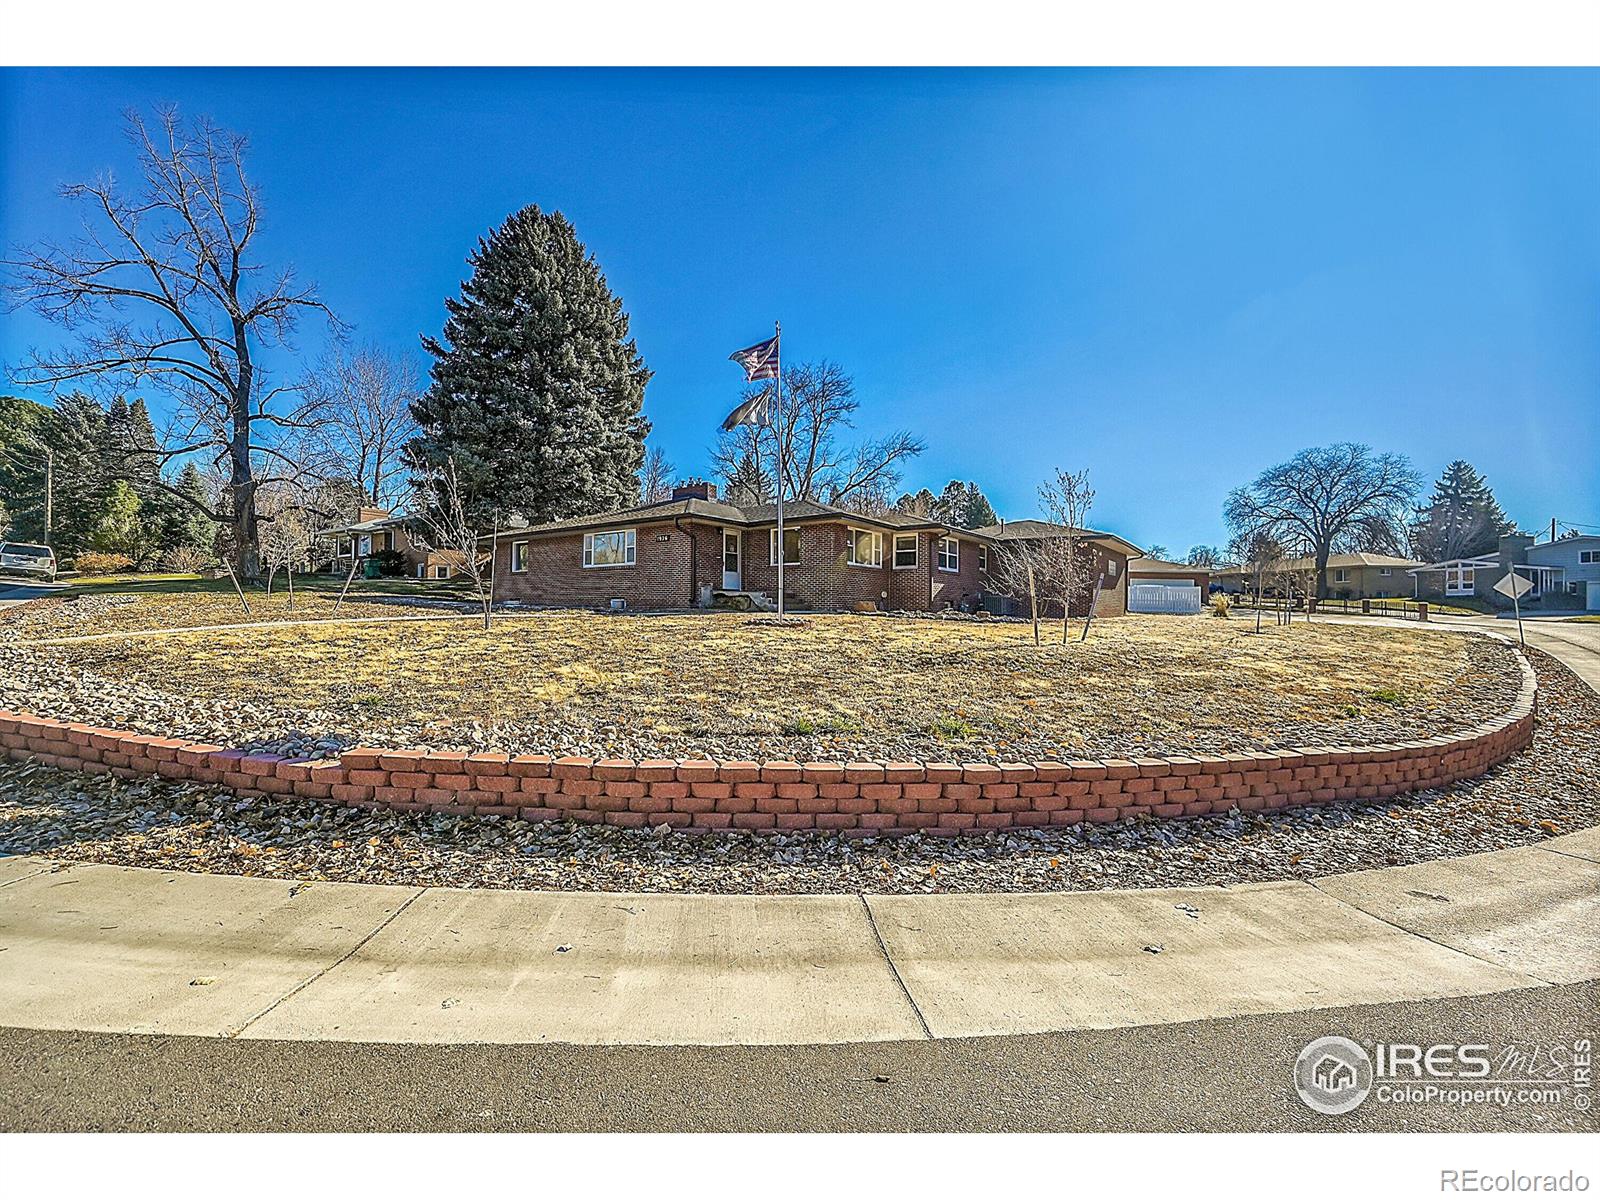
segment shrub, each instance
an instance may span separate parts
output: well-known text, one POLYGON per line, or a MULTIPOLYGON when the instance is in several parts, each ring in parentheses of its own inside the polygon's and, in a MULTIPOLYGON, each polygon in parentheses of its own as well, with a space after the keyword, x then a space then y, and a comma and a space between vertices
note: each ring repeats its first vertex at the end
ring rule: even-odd
POLYGON ((196 546, 178 546, 168 551, 162 558, 162 567, 169 572, 185 574, 200 574, 212 563, 213 557, 196 546))
POLYGON ((1228 619, 1230 615, 1231 601, 1226 593, 1216 593, 1211 599, 1212 615, 1219 618, 1228 619))
POLYGON ((74 562, 75 569, 80 573, 90 575, 100 575, 113 574, 129 570, 132 566, 132 560, 125 555, 113 552, 87 551, 77 555, 74 562))
POLYGON ((400 551, 389 549, 374 552, 369 556, 371 560, 377 563, 379 572, 382 576, 399 576, 406 573, 407 562, 404 554, 400 551))

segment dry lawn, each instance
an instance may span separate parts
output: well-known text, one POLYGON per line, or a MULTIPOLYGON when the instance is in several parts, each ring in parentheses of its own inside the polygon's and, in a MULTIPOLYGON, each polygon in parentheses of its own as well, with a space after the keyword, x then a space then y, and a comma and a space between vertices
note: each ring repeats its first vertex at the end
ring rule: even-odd
POLYGON ((646 617, 546 613, 499 618, 487 634, 471 620, 230 630, 79 644, 56 649, 76 665, 183 694, 348 714, 351 729, 391 728, 441 746, 469 726, 520 730, 520 748, 730 756, 901 755, 927 759, 1153 752, 1307 743, 1350 735, 1370 738, 1461 727, 1494 710, 1513 671, 1508 651, 1483 639, 1417 631, 1303 622, 1254 634, 1251 622, 1133 616, 1097 623, 1087 643, 1033 645, 1028 626, 1006 624, 812 615, 798 628, 765 627, 736 614, 646 617))

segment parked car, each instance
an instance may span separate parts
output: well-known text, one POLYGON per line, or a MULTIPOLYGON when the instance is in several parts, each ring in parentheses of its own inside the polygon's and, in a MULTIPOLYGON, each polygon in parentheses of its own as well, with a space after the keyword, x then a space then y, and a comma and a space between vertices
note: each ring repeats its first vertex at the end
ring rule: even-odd
POLYGON ((0 542, 0 571, 36 575, 53 582, 57 572, 57 565, 52 549, 43 545, 17 542, 0 542))

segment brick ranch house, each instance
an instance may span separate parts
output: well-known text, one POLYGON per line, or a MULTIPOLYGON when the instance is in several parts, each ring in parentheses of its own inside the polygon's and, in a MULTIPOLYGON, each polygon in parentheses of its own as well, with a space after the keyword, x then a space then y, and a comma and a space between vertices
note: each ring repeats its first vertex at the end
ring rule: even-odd
MULTIPOLYGON (((776 517, 774 505, 740 506, 717 500, 714 484, 694 481, 675 488, 671 499, 623 510, 501 531, 494 544, 496 597, 538 605, 667 610, 709 607, 720 599, 742 597, 765 608, 776 591, 776 517)), ((819 610, 926 610, 995 608, 989 571, 991 555, 1016 537, 1048 536, 1054 528, 1030 521, 972 531, 893 511, 868 515, 808 500, 784 505, 785 608, 819 610)), ((1125 563, 1139 549, 1112 535, 1089 531, 1086 535, 1105 581, 1099 612, 1110 616, 1125 611, 1125 563)))

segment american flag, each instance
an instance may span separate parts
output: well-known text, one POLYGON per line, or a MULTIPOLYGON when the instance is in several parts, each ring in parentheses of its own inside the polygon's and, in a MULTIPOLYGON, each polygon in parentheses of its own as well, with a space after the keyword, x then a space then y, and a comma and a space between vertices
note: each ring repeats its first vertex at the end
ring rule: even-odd
POLYGON ((730 359, 743 367, 746 373, 746 380, 750 382, 777 378, 778 373, 779 351, 779 335, 745 349, 739 350, 730 355, 730 359))

